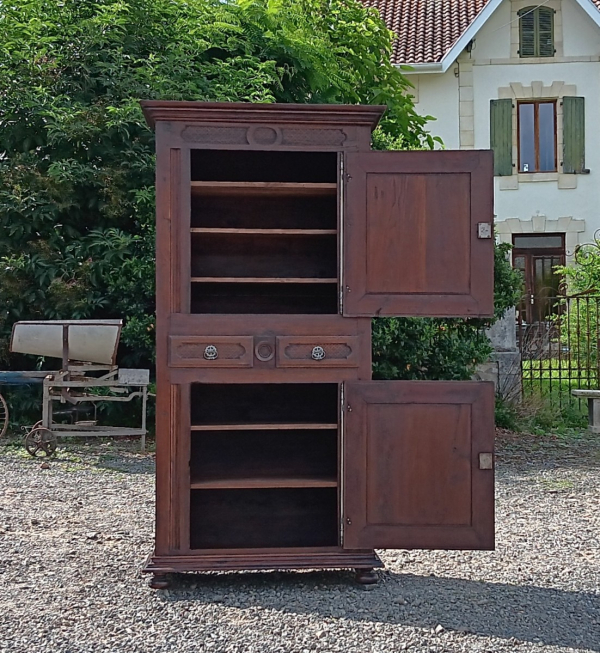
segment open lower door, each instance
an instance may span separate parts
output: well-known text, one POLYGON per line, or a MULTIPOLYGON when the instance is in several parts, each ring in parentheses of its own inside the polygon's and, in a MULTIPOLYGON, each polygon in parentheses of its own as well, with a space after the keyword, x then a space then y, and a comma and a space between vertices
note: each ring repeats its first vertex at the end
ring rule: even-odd
POLYGON ((444 317, 491 316, 493 312, 493 160, 491 151, 362 152, 345 154, 342 277, 344 316, 433 316, 444 317))
POLYGON ((343 458, 343 547, 350 549, 383 548, 494 549, 494 483, 493 460, 494 428, 494 389, 491 383, 465 381, 365 381, 345 383, 343 458))

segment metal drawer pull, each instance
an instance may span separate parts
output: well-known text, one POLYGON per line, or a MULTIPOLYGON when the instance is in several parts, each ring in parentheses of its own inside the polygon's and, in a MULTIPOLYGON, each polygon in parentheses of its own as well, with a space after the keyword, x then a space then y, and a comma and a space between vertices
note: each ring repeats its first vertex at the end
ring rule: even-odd
POLYGON ((218 351, 216 346, 212 345, 207 345, 204 351, 204 358, 207 360, 214 360, 218 358, 218 351))
POLYGON ((314 360, 321 360, 325 358, 326 354, 324 348, 320 346, 315 346, 312 350, 312 351, 311 355, 314 360))

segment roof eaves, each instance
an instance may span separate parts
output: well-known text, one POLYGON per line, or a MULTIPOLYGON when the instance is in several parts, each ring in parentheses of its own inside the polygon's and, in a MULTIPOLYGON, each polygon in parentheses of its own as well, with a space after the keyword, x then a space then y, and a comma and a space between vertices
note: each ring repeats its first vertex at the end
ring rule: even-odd
POLYGON ((398 64, 394 65, 405 75, 431 73, 439 73, 444 72, 443 67, 441 62, 428 62, 426 63, 398 64))
POLYGON ((576 0, 581 7, 596 24, 596 25, 600 27, 600 6, 592 0, 576 0))

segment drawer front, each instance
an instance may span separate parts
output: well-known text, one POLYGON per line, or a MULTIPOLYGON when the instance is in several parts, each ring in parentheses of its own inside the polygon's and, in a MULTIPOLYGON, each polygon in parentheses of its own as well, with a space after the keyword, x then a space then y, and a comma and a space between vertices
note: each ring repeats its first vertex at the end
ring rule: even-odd
POLYGON ((170 336, 169 363, 171 367, 233 368, 249 368, 253 366, 253 336, 170 336))
POLYGON ((277 367, 307 368, 358 367, 359 363, 358 349, 360 338, 353 336, 289 336, 277 338, 277 367))

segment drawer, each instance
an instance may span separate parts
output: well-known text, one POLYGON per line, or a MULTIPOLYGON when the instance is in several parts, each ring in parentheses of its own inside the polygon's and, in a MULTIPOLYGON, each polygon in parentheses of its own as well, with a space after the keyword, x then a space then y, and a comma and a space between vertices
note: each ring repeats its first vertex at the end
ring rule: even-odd
POLYGON ((254 338, 250 336, 170 336, 169 341, 169 366, 174 367, 230 368, 249 368, 253 366, 253 345, 254 338))
POLYGON ((355 336, 288 336, 276 338, 277 367, 328 368, 334 367, 349 368, 359 367, 359 354, 358 350, 360 338, 355 336))

